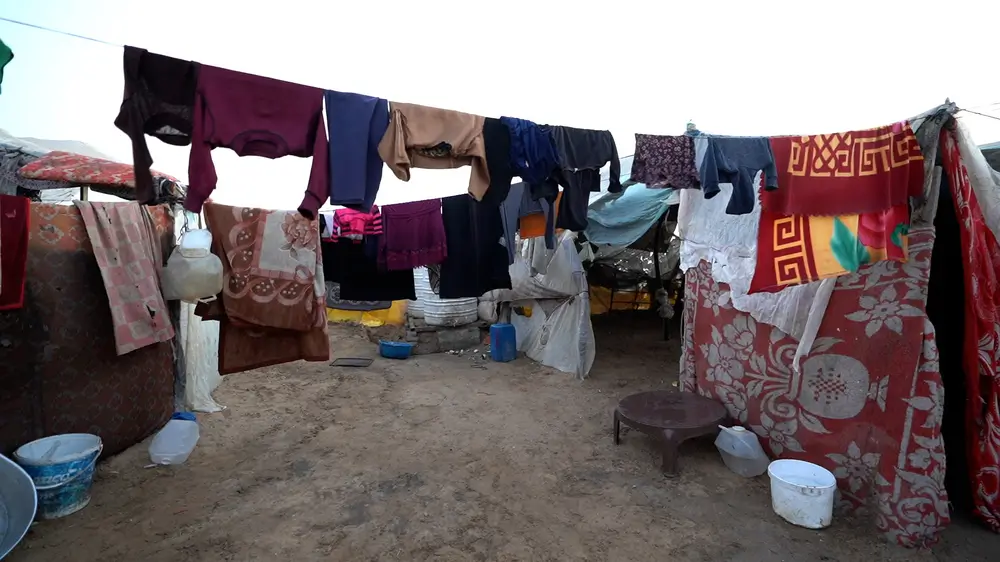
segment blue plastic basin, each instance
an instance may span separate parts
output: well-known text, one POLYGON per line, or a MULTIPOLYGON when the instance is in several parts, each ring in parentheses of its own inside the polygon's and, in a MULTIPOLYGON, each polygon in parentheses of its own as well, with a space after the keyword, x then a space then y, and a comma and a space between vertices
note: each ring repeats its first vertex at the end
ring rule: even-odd
POLYGON ((383 340, 379 342, 379 352, 382 357, 393 359, 407 359, 410 355, 415 344, 406 342, 387 341, 383 340))

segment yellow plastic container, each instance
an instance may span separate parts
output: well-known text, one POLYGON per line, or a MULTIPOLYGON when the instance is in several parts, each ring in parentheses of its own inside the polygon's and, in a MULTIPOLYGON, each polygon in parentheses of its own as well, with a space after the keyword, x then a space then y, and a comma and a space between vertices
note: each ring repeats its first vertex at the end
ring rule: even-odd
POLYGON ((590 286, 589 295, 592 315, 601 315, 613 310, 650 310, 652 300, 649 293, 645 291, 631 291, 619 290, 614 292, 614 302, 612 303, 612 293, 610 289, 598 286, 590 286))
POLYGON ((333 322, 346 322, 357 323, 369 327, 376 327, 386 325, 403 325, 405 322, 407 303, 404 299, 399 301, 394 301, 389 309, 373 311, 350 311, 331 308, 327 307, 327 313, 328 321, 333 322))

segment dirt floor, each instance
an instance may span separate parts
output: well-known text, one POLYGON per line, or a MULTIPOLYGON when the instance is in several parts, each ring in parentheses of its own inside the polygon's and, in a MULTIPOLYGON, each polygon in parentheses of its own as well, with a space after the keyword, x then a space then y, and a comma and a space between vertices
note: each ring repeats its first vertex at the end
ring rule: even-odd
MULTIPOLYGON (((228 408, 224 413, 200 416, 202 439, 187 465, 149 469, 146 442, 100 464, 90 507, 62 520, 38 524, 9 558, 10 562, 327 560, 486 561, 852 561, 995 560, 1000 538, 970 524, 953 524, 934 551, 910 551, 881 542, 865 521, 839 517, 831 528, 820 532, 792 527, 770 511, 767 476, 747 481, 727 471, 709 439, 684 446, 680 476, 671 480, 659 474, 657 453, 646 437, 630 432, 618 448, 611 443, 611 412, 618 399, 639 390, 670 387, 677 377, 678 340, 662 342, 657 325, 631 316, 595 319, 599 353, 590 378, 585 383, 522 358, 508 365, 444 354, 397 361, 379 359, 365 369, 298 363, 227 377, 215 397, 228 408)), ((375 356, 375 350, 358 327, 332 326, 334 356, 375 356)))

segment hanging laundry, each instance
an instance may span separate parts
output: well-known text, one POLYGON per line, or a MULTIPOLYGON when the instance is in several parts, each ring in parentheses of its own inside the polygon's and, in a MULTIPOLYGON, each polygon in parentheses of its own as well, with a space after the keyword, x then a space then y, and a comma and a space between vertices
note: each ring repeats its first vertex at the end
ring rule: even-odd
POLYGON ((461 195, 442 199, 444 225, 447 236, 447 257, 441 265, 440 298, 477 298, 494 289, 511 288, 511 280, 508 268, 507 252, 500 242, 503 235, 503 227, 501 215, 494 206, 484 205, 465 195, 461 195))
POLYGON ((620 162, 615 141, 610 132, 549 125, 548 130, 557 152, 560 172, 558 183, 565 188, 585 192, 600 192, 600 170, 603 166, 610 163, 610 174, 608 191, 613 193, 622 191, 620 180, 620 162))
POLYGON ((522 181, 511 186, 507 197, 504 201, 500 208, 500 212, 503 226, 503 238, 508 257, 508 265, 513 264, 515 256, 515 234, 517 231, 522 201, 525 197, 526 193, 526 186, 522 181))
POLYGON ((762 209, 758 238, 757 263, 749 293, 776 292, 786 287, 856 272, 861 266, 883 260, 907 262, 910 213, 908 204, 901 204, 884 211, 861 214, 832 216, 782 215, 762 209))
POLYGON ((339 234, 339 230, 335 223, 335 216, 333 211, 321 211, 319 214, 320 230, 320 237, 321 241, 333 241, 339 234))
POLYGON ((548 131, 556 149, 559 164, 550 177, 543 183, 530 185, 532 199, 546 199, 553 205, 559 192, 558 185, 563 187, 556 227, 574 231, 584 231, 587 225, 587 208, 590 193, 600 192, 601 168, 610 162, 609 191, 615 193, 622 191, 620 180, 620 162, 614 138, 609 131, 599 131, 556 126, 547 126, 548 131))
POLYGON ((435 199, 392 205, 382 206, 382 227, 384 231, 380 237, 379 260, 384 263, 386 269, 391 271, 412 269, 443 262, 447 256, 447 244, 442 216, 441 199, 435 199))
POLYGON ((214 148, 230 148, 240 156, 257 156, 273 159, 285 156, 312 157, 311 171, 306 191, 298 210, 306 219, 313 219, 330 194, 329 150, 323 115, 324 91, 319 89, 214 67, 201 65, 195 99, 191 154, 189 162, 189 186, 184 206, 188 211, 199 212, 217 184, 217 176, 211 153, 214 148))
POLYGON ((20 309, 23 305, 29 240, 29 222, 30 202, 28 198, 10 195, 0 195, 0 310, 20 309))
POLYGON ((298 360, 325 361, 330 358, 326 311, 326 287, 318 238, 318 224, 290 211, 275 211, 207 203, 204 207, 206 221, 213 236, 213 252, 223 261, 224 287, 219 299, 210 303, 197 305, 196 313, 204 319, 220 321, 219 374, 229 374, 298 360))
POLYGON ((698 170, 695 166, 695 149, 693 139, 690 135, 670 136, 635 134, 636 146, 629 181, 643 184, 651 188, 671 187, 678 189, 693 189, 700 188, 700 179, 698 170))
POLYGON ((131 139, 135 180, 136 200, 141 204, 154 204, 159 198, 150 170, 153 161, 144 135, 153 136, 168 144, 176 146, 190 145, 193 128, 193 112, 199 64, 152 53, 140 48, 125 46, 123 59, 124 73, 124 92, 119 114, 115 120, 115 126, 131 139))
POLYGON ((362 245, 346 239, 322 243, 324 271, 330 280, 340 284, 339 299, 343 301, 362 302, 372 302, 416 299, 413 270, 384 271, 378 267, 377 256, 368 251, 369 239, 377 247, 380 236, 371 236, 362 245))
POLYGON ((509 117, 501 117, 500 121, 508 127, 510 139, 510 159, 515 175, 519 176, 525 183, 534 184, 545 182, 559 165, 558 157, 555 145, 547 127, 540 126, 530 121, 509 117))
POLYGON ((515 172, 510 160, 511 150, 511 138, 509 129, 504 123, 497 119, 491 118, 485 118, 483 128, 483 138, 490 181, 490 187, 481 200, 484 204, 489 204, 495 206, 501 205, 507 198, 515 172))
POLYGON ((761 193, 761 203, 764 210, 783 215, 835 215, 880 212, 909 202, 909 198, 923 196, 924 177, 923 154, 909 123, 902 122, 876 129, 821 135, 772 138, 770 142, 775 160, 779 190, 761 193))
POLYGON ((75 201, 86 229, 106 289, 115 336, 116 355, 122 355, 155 343, 170 341, 175 333, 166 303, 163 298, 159 278, 163 262, 161 244, 152 218, 146 208, 136 203, 122 203, 75 201))
POLYGON ((520 210, 520 218, 519 235, 522 240, 545 236, 545 247, 549 250, 555 250, 555 224, 558 218, 560 205, 564 192, 559 192, 552 203, 545 199, 535 200, 530 197, 530 193, 522 199, 520 210))
POLYGON ((389 112, 387 100, 353 93, 345 93, 327 90, 325 94, 326 111, 329 135, 330 195, 331 204, 366 210, 374 204, 382 177, 383 162, 378 153, 378 146, 389 125, 389 112))
POLYGON ((334 228, 337 232, 336 238, 349 238, 359 241, 366 236, 378 236, 384 233, 382 214, 378 206, 372 206, 369 212, 364 212, 351 209, 339 209, 334 212, 334 228))
POLYGON ((702 190, 705 198, 714 198, 720 191, 719 184, 728 183, 733 185, 733 193, 726 209, 727 214, 740 215, 752 212, 757 195, 754 179, 758 172, 764 171, 764 190, 773 190, 778 188, 778 179, 769 139, 761 137, 708 137, 707 148, 700 170, 702 190))
POLYGON ((559 210, 555 219, 555 228, 559 228, 579 232, 585 231, 588 225, 587 213, 589 205, 590 193, 577 188, 567 187, 561 191, 557 197, 558 203, 553 202, 553 206, 559 210))
POLYGON ((472 169, 468 192, 479 201, 489 190, 490 178, 483 137, 484 117, 460 112, 406 103, 390 102, 390 124, 378 147, 380 157, 401 181, 409 181, 412 168, 435 169, 452 169, 470 165, 472 169))
MULTIPOLYGON (((0 39, 0 87, 2 87, 3 76, 4 74, 4 68, 14 59, 14 52, 0 39)), ((0 89, 0 93, 2 93, 2 89, 0 89)))

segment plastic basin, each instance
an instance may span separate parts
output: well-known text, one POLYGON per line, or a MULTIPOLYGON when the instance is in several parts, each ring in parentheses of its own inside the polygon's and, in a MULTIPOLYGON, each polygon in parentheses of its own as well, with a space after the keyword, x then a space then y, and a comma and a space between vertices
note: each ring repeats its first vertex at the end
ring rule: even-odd
POLYGON ((410 355, 415 344, 407 342, 399 342, 383 340, 379 342, 379 352, 382 357, 393 359, 407 359, 410 355))
POLYGON ((37 503, 36 491, 31 478, 21 467, 4 455, 0 455, 0 559, 4 558, 24 537, 36 515, 37 503))
POLYGON ((819 529, 827 527, 831 524, 836 485, 836 480, 833 474, 825 468, 809 462, 798 460, 783 459, 774 461, 768 467, 773 511, 787 521, 795 525, 812 529, 819 529))

